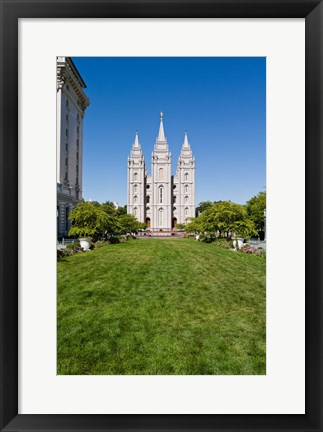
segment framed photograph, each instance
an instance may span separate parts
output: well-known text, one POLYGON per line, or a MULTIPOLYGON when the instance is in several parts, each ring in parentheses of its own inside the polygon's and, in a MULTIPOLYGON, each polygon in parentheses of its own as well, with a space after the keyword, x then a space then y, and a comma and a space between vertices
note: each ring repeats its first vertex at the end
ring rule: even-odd
POLYGON ((56 2, 1 2, 1 341, 1 392, 0 421, 1 431, 74 430, 322 430, 322 215, 322 34, 323 6, 321 1, 213 2, 56 2))

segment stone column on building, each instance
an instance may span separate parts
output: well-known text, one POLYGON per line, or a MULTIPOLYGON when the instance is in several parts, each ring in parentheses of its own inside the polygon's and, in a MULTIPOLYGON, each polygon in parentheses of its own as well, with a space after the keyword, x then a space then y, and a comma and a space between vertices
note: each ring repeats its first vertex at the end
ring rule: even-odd
POLYGON ((56 169, 57 179, 57 237, 67 236, 71 224, 67 217, 69 213, 82 199, 83 127, 83 122, 85 111, 90 102, 84 91, 86 85, 76 67, 70 57, 57 57, 57 104, 56 108, 57 112, 57 123, 56 134, 57 154, 56 169))

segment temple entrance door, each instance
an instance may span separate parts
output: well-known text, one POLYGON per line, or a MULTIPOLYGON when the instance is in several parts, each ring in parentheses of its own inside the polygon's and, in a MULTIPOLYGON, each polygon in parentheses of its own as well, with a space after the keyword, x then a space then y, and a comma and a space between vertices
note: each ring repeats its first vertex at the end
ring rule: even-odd
POLYGON ((177 218, 173 218, 172 221, 172 228, 175 228, 177 224, 177 218))
POLYGON ((151 226, 151 220, 148 216, 146 219, 146 227, 149 229, 151 226))

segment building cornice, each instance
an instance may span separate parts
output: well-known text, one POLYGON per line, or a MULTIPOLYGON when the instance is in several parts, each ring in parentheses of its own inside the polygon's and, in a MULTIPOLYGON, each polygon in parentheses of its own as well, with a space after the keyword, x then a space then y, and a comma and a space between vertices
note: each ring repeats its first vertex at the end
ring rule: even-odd
POLYGON ((71 87, 78 97, 80 102, 80 106, 83 111, 89 106, 90 102, 83 90, 86 86, 83 80, 77 70, 73 62, 67 57, 57 57, 57 90, 62 89, 63 85, 67 84, 71 87))

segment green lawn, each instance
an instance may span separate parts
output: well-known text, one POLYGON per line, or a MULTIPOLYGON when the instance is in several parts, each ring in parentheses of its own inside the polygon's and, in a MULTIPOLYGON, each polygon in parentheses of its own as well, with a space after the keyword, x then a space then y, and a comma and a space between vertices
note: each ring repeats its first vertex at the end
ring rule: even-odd
POLYGON ((66 258, 58 263, 58 374, 90 375, 151 374, 222 374, 266 374, 265 289, 265 260, 261 257, 235 252, 189 239, 142 239, 104 247, 87 253, 82 253, 66 258))

